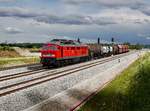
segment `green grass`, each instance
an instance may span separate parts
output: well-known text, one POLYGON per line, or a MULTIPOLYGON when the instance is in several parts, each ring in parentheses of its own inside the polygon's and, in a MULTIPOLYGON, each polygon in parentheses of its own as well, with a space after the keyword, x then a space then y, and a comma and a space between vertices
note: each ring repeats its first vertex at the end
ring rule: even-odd
POLYGON ((96 95, 78 110, 81 111, 150 111, 150 52, 143 57, 139 59, 131 65, 125 71, 124 70, 120 76, 119 76, 106 87, 96 95))
POLYGON ((0 68, 10 66, 19 65, 26 64, 35 63, 39 63, 40 62, 40 58, 38 57, 17 57, 15 58, 0 58, 0 68))

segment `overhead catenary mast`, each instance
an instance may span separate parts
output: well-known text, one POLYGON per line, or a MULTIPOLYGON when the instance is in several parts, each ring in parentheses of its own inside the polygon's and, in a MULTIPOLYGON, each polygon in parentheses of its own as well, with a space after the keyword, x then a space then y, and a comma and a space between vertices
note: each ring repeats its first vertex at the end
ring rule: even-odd
POLYGON ((100 37, 98 37, 98 44, 100 44, 100 37))
POLYGON ((78 38, 77 41, 78 42, 80 43, 80 38, 78 38))

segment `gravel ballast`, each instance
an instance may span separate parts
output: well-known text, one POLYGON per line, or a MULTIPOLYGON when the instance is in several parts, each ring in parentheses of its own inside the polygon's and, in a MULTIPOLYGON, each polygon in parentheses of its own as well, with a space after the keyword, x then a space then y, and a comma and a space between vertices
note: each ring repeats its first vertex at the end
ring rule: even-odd
POLYGON ((50 110, 54 111, 59 111, 58 106, 66 106, 68 107, 63 107, 62 110, 67 110, 76 104, 77 101, 81 101, 79 100, 85 97, 83 96, 89 94, 88 92, 92 92, 92 91, 97 88, 94 87, 96 86, 100 87, 103 83, 116 76, 118 72, 119 72, 125 68, 139 57, 138 54, 139 53, 135 53, 121 58, 119 63, 118 59, 99 65, 90 68, 73 74, 69 75, 50 81, 22 90, 15 93, 10 94, 3 97, 0 97, 0 111, 17 111, 24 110, 28 108, 28 111, 35 110, 38 106, 38 111, 50 111, 50 110), (75 91, 74 91, 69 88, 73 88, 76 87, 80 89, 74 89, 77 91, 79 90, 79 91, 83 90, 83 92, 87 92, 88 93, 81 96, 76 93, 74 94, 78 97, 77 98, 73 98, 70 94, 72 93, 69 93, 70 96, 67 95, 67 90, 70 92, 70 91, 74 93, 75 91), (44 104, 48 107, 49 107, 49 104, 45 103, 45 101, 53 102, 54 103, 52 105, 56 106, 56 109, 52 106, 50 105, 52 109, 47 110, 42 108, 44 107, 43 103, 44 104), (70 97, 74 100, 71 100, 71 102, 66 102, 69 97, 70 97), (97 83, 95 79, 99 79, 97 80, 102 83, 101 84, 97 83), (78 86, 83 86, 85 85, 87 87, 80 87, 78 86), (94 82, 91 82, 90 79, 92 80, 93 78, 94 82), (40 106, 35 104, 39 104, 40 102, 40 106), (36 105, 36 106, 37 107, 31 107, 33 106, 36 105), (91 87, 95 89, 90 89, 91 87), (43 107, 41 107, 41 104, 42 104, 43 107), (65 100, 64 102, 64 98, 66 98, 65 100))

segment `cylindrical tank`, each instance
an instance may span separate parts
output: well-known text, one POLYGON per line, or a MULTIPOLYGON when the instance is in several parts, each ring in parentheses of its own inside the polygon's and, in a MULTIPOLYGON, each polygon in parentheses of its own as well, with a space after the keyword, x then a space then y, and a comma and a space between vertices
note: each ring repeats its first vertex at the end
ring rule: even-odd
POLYGON ((109 51, 112 55, 113 51, 113 47, 111 46, 109 46, 109 51))
POLYGON ((109 46, 104 45, 104 46, 101 47, 101 50, 102 54, 108 54, 109 52, 109 46))

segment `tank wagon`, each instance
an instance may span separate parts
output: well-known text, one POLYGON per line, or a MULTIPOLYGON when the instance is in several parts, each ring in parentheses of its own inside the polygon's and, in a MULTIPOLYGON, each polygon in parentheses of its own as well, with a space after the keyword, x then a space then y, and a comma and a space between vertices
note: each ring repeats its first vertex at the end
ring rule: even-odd
POLYGON ((86 61, 90 59, 100 58, 103 57, 118 54, 125 53, 129 51, 129 47, 127 45, 117 44, 100 44, 99 42, 95 44, 85 44, 72 40, 58 39, 54 39, 49 43, 44 44, 42 49, 41 52, 41 62, 43 65, 44 66, 60 66, 64 64, 74 63, 77 62, 86 61))
POLYGON ((93 58, 99 58, 107 56, 119 54, 124 53, 129 51, 129 47, 126 45, 118 44, 120 45, 116 44, 108 44, 110 45, 104 44, 88 44, 90 52, 93 58))

